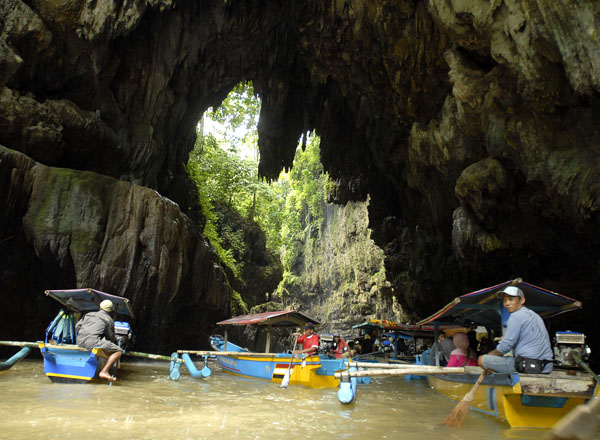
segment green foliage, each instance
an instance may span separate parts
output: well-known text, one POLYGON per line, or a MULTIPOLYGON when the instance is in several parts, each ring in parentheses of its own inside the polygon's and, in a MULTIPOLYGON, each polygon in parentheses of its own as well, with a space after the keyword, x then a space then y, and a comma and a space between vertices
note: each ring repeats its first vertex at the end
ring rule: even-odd
POLYGON ((320 139, 315 136, 310 136, 305 150, 298 148, 291 171, 281 176, 279 182, 284 182, 287 194, 283 208, 283 217, 281 229, 281 241, 282 245, 281 258, 284 271, 282 285, 283 289, 279 289, 279 293, 285 291, 295 283, 298 277, 294 275, 294 267, 306 243, 311 241, 313 234, 320 236, 324 215, 323 211, 328 177, 324 172, 320 160, 320 139))
MULTIPOLYGON (((233 256, 235 250, 222 248, 223 241, 218 232, 219 218, 214 209, 214 203, 221 201, 224 193, 223 188, 214 183, 218 179, 218 175, 214 175, 215 170, 221 167, 226 168, 223 163, 227 157, 222 152, 216 139, 211 134, 197 140, 196 146, 190 155, 190 159, 186 167, 188 173, 197 186, 199 198, 206 221, 203 234, 212 244, 223 263, 233 272, 235 276, 239 277, 241 270, 233 256)), ((238 252, 244 249, 237 249, 238 252)))
MULTIPOLYGON (((238 212, 242 218, 254 220, 265 233, 267 248, 280 254, 284 270, 284 279, 277 291, 279 295, 285 295, 287 288, 297 283, 298 277, 294 270, 305 244, 320 236, 324 215, 323 210, 328 179, 322 168, 320 160, 319 138, 313 135, 308 136, 305 150, 298 148, 291 172, 281 174, 279 181, 269 184, 258 177, 258 152, 256 126, 260 109, 260 101, 255 94, 251 82, 237 85, 218 108, 208 111, 205 116, 217 124, 217 130, 204 135, 202 123, 196 145, 190 156, 187 171, 196 184, 206 222, 204 234, 216 249, 222 261, 238 278, 242 272, 240 261, 245 249, 243 231, 227 224, 221 212, 223 205, 238 212), (251 152, 252 159, 243 158, 242 151, 251 152)), ((232 301, 232 307, 242 308, 236 296, 232 301)))
POLYGON ((239 154, 241 149, 244 147, 253 151, 254 162, 258 162, 258 138, 256 128, 261 106, 260 99, 255 94, 252 82, 247 82, 238 84, 223 101, 220 106, 207 112, 210 119, 219 123, 224 129, 220 134, 228 150, 233 153, 239 154))
POLYGON ((220 107, 205 114, 208 118, 221 124, 221 132, 203 134, 204 120, 201 126, 194 149, 190 154, 186 170, 197 186, 200 201, 206 221, 204 234, 215 248, 224 264, 239 278, 242 270, 241 264, 238 260, 244 255, 245 245, 242 230, 233 228, 224 221, 218 207, 223 205, 238 212, 241 217, 255 221, 264 232, 267 238, 267 248, 277 252, 281 245, 280 231, 282 222, 281 212, 285 201, 285 195, 278 186, 269 184, 258 177, 256 123, 260 109, 260 100, 254 95, 252 83, 238 84, 223 102, 220 107), (242 148, 253 151, 255 159, 242 158, 240 152, 242 148))
POLYGON ((232 290, 231 303, 232 315, 235 316, 246 314, 248 313, 248 307, 239 292, 232 290))

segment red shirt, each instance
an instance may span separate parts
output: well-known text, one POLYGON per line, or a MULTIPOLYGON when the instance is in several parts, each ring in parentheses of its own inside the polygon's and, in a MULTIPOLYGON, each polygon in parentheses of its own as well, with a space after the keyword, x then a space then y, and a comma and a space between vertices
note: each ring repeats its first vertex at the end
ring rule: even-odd
POLYGON ((349 350, 349 347, 347 343, 344 339, 340 338, 339 344, 338 342, 333 353, 336 359, 340 359, 343 354, 349 350))
POLYGON ((315 347, 314 348, 314 350, 310 353, 312 354, 316 353, 319 347, 320 342, 319 337, 317 334, 313 333, 310 335, 302 335, 299 337, 297 342, 302 344, 304 350, 315 347))

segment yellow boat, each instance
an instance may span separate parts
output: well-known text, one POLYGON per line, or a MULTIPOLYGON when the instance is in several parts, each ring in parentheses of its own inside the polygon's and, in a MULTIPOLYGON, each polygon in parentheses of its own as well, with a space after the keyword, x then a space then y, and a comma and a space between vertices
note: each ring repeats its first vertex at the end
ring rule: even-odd
MULTIPOLYGON (((511 427, 523 427, 550 428, 575 407, 600 394, 600 390, 595 377, 584 370, 591 371, 585 362, 590 352, 585 343, 585 335, 575 332, 557 332, 555 338, 553 372, 549 374, 488 374, 476 392, 470 409, 507 421, 511 427)), ((458 297, 434 314, 416 324, 419 325, 431 324, 435 326, 452 323, 470 327, 478 325, 500 332, 509 315, 496 294, 509 285, 518 286, 525 294, 527 307, 535 311, 544 319, 581 308, 582 304, 578 301, 517 279, 458 297)), ((451 375, 428 375, 428 383, 436 392, 456 402, 460 401, 471 389, 482 371, 479 367, 465 367, 469 374, 451 375)), ((439 366, 439 359, 433 354, 434 364, 439 366)))
MULTIPOLYGON (((569 372, 563 371, 555 371, 550 374, 488 374, 476 392, 470 408, 475 411, 495 417, 507 422, 512 427, 523 427, 550 428, 575 407, 584 403, 593 396, 599 394, 599 389, 591 375, 578 371, 569 372)), ((456 375, 428 375, 428 383, 436 392, 456 402, 460 401, 471 389, 482 371, 477 367, 467 367, 474 370, 474 374, 456 375)))

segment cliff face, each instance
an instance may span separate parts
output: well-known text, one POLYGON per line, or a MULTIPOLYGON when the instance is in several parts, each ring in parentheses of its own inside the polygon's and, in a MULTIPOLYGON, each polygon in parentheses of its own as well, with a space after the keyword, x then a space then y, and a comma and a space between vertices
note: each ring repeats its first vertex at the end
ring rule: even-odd
POLYGON ((306 228, 304 244, 302 251, 295 260, 293 277, 293 281, 283 286, 291 298, 299 305, 300 310, 304 310, 325 325, 319 329, 330 333, 341 332, 346 335, 350 334, 351 326, 370 318, 387 319, 399 322, 407 322, 409 317, 405 314, 394 296, 392 287, 386 276, 383 252, 371 239, 368 227, 368 202, 350 202, 345 206, 325 204, 323 210, 323 222, 320 228, 306 228))
POLYGON ((272 178, 291 165, 299 134, 315 128, 321 136, 322 164, 337 182, 337 202, 371 198, 369 213, 374 240, 382 247, 395 298, 414 314, 425 315, 456 294, 518 276, 536 284, 580 298, 589 310, 598 304, 600 231, 600 132, 600 76, 599 3, 592 0, 569 2, 544 0, 452 1, 227 1, 179 2, 167 0, 85 2, 81 0, 4 0, 0 6, 0 144, 29 156, 2 149, 1 175, 1 298, 39 309, 34 299, 43 289, 94 282, 94 287, 136 298, 135 307, 152 323, 199 332, 215 320, 200 311, 188 319, 164 312, 163 301, 183 310, 187 302, 209 305, 225 315, 229 289, 191 221, 195 201, 183 168, 194 141, 196 124, 205 108, 218 105, 236 83, 251 79, 262 100, 259 136, 262 175, 272 178), (74 217, 65 218, 59 209, 49 209, 47 199, 72 203, 74 217), (28 175, 45 165, 43 193, 28 175), (41 268, 42 276, 22 287, 27 267, 41 268), (148 217, 157 219, 153 230, 139 225, 148 217), (123 250, 110 249, 114 234, 123 250), (172 238, 181 243, 177 251, 169 251, 172 238), (117 215, 120 227, 105 228, 117 215), (111 196, 98 194, 99 188, 110 188, 111 196))

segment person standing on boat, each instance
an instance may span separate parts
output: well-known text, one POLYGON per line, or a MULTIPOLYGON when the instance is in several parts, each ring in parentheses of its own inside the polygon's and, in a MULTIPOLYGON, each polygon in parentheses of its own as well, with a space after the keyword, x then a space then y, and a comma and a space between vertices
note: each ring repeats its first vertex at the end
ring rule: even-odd
POLYGON ((505 334, 496 348, 487 354, 479 357, 478 363, 482 368, 500 373, 510 373, 518 371, 515 360, 524 359, 530 364, 537 364, 541 373, 551 373, 553 355, 547 330, 541 317, 536 313, 524 306, 526 300, 522 290, 514 286, 509 286, 497 294, 502 298, 504 307, 510 312, 505 334), (504 356, 512 350, 514 356, 504 356))
POLYGON ((333 339, 334 343, 334 347, 333 354, 336 359, 344 358, 348 358, 350 355, 349 351, 349 347, 346 341, 339 335, 334 335, 333 339))
POLYGON ((111 367, 117 363, 122 355, 122 350, 117 344, 117 340, 115 334, 115 325, 113 320, 109 313, 113 311, 113 303, 109 300, 105 300, 100 303, 100 311, 87 313, 76 325, 77 335, 77 344, 81 347, 91 351, 94 348, 100 348, 109 355, 105 365, 99 373, 99 377, 110 381, 114 381, 117 379, 109 373, 111 367))
MULTIPOLYGON (((306 322, 304 328, 304 334, 298 337, 297 343, 302 344, 302 350, 293 350, 293 354, 299 354, 316 355, 319 347, 320 341, 319 337, 314 331, 314 326, 311 322, 306 322)), ((293 334, 296 336, 301 335, 298 333, 293 334)))

